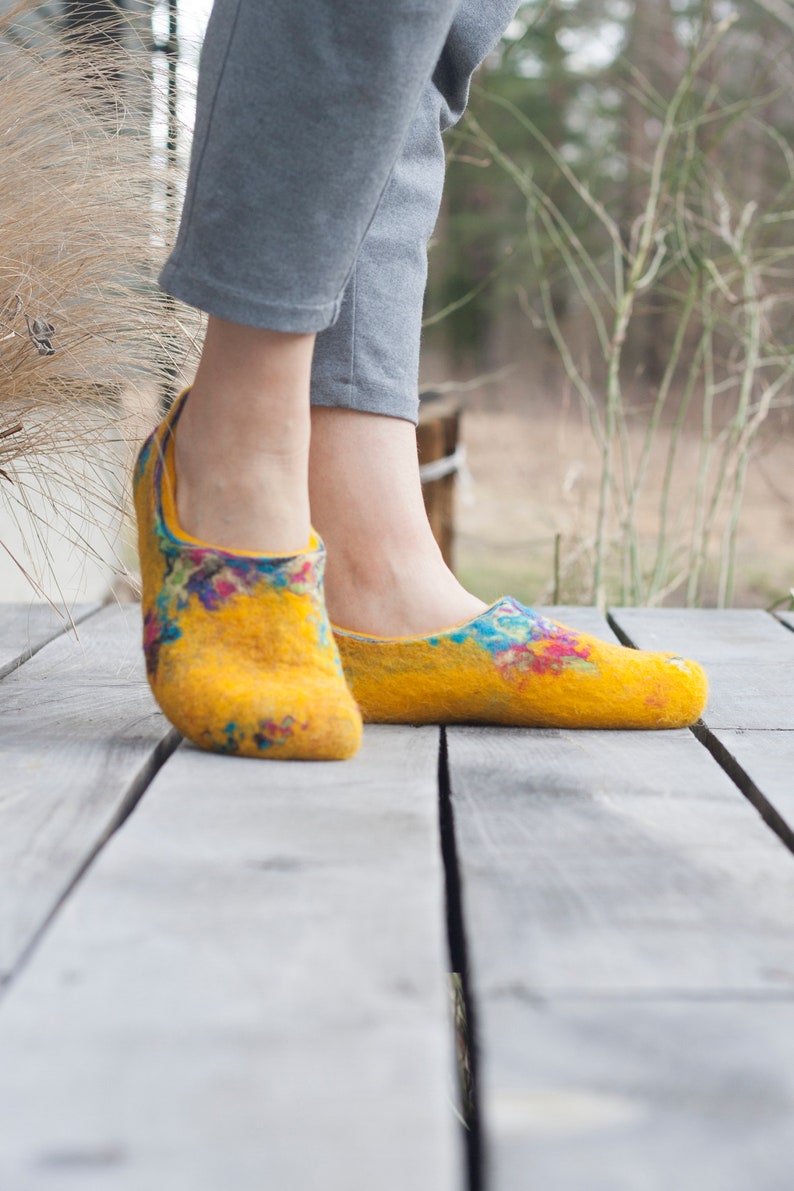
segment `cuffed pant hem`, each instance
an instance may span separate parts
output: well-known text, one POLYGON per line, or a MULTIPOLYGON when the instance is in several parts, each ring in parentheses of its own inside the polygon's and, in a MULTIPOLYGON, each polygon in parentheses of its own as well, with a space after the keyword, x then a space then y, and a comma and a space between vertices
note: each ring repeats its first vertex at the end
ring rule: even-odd
POLYGON ((310 333, 324 331, 338 319, 342 297, 330 302, 314 306, 300 306, 266 302, 258 296, 240 292, 226 287, 214 280, 197 276, 167 261, 159 277, 159 285, 175 298, 216 317, 246 326, 292 333, 310 333))
POLYGON ((355 389, 345 386, 335 392, 325 389, 312 393, 311 402, 313 407, 338 408, 393 417, 408 421, 416 425, 418 421, 419 407, 418 396, 411 400, 405 394, 388 389, 368 388, 365 396, 355 389))

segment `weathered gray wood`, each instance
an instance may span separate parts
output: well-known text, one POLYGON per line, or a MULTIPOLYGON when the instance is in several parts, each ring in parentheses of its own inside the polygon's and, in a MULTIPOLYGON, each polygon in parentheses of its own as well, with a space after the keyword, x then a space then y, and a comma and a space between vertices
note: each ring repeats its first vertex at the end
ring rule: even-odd
POLYGON ((222 758, 183 747, 167 762, 130 818, 104 849, 0 1007, 0 1169, 8 1172, 1 1185, 32 1191, 59 1188, 69 1181, 113 1191, 167 1188, 171 1191, 358 1191, 448 1191, 461 1187, 446 969, 444 902, 437 818, 437 729, 370 728, 361 753, 351 762, 305 764, 222 758))
POLYGON ((769 729, 778 731, 794 729, 794 690, 791 685, 794 674, 794 656, 777 664, 768 663, 761 667, 748 663, 706 663, 711 691, 704 721, 710 729, 769 729))
POLYGON ((671 650, 695 658, 705 666, 710 680, 710 697, 704 721, 711 729, 794 729, 794 635, 769 614, 755 610, 613 609, 612 617, 638 648, 671 650))
POLYGON ((520 1002, 510 999, 491 1004, 481 1029, 480 1085, 490 1191, 548 1188, 557 1191, 769 1191, 787 1191, 791 1183, 791 1147, 794 1112, 794 1007, 791 1003, 603 1002, 520 1002))
POLYGON ((499 996, 516 989, 533 994, 657 992, 794 991, 794 932, 790 929, 794 895, 794 859, 690 732, 533 731, 458 728, 449 730, 449 765, 468 934, 480 995, 499 996))
POLYGON ((62 633, 69 631, 99 609, 99 604, 82 604, 68 611, 46 604, 7 604, 0 602, 0 678, 12 671, 36 653, 42 646, 62 633))
POLYGON ((791 635, 782 629, 776 618, 762 610, 750 609, 610 608, 610 615, 632 639, 638 648, 674 651, 693 657, 704 665, 715 662, 777 662, 781 660, 780 651, 794 646, 791 635))
POLYGON ((141 658, 139 608, 130 605, 106 609, 81 625, 79 639, 72 634, 60 635, 0 683, 0 985, 5 979, 64 894, 133 800, 172 732, 156 708, 145 680, 141 658))
POLYGON ((794 859, 690 732, 521 732, 457 727, 448 731, 449 767, 472 997, 478 1034, 480 1107, 490 1191, 522 1191, 533 1185, 564 1191, 661 1191, 672 1185, 699 1191, 782 1191, 789 1170, 794 1010, 794 859), (785 1012, 771 1011, 769 1001, 785 1000, 785 1012), (747 1108, 750 1087, 756 1094, 753 1114, 747 1108))
POLYGON ((781 612, 776 614, 780 621, 791 630, 794 630, 794 612, 781 612))
POLYGON ((718 730, 712 734, 762 795, 794 832, 794 731, 768 731, 758 730, 740 731, 718 730))
POLYGON ((761 611, 735 610, 724 611, 619 609, 614 612, 614 619, 640 648, 658 648, 664 645, 704 660, 712 688, 703 720, 712 737, 727 750, 720 758, 752 800, 762 807, 764 799, 788 825, 790 843, 794 825, 794 634, 777 618, 761 611))

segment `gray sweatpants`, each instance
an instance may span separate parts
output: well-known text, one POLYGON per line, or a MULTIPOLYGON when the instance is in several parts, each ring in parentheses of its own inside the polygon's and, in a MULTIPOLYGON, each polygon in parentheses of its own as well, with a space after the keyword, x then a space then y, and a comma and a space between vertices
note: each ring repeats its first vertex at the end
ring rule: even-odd
POLYGON ((498 40, 517 7, 517 0, 215 0, 200 61, 197 117, 187 191, 177 242, 161 274, 161 285, 173 295, 222 319, 275 330, 318 333, 313 369, 312 402, 416 420, 419 344, 427 244, 438 214, 445 170, 441 132, 462 115, 472 72, 498 40))

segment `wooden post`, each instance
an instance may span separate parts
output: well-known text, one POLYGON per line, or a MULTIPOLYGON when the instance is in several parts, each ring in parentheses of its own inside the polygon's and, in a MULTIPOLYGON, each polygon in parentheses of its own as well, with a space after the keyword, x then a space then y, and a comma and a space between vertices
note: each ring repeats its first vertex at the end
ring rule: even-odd
MULTIPOLYGON (((458 448, 460 413, 460 407, 454 399, 439 396, 424 397, 421 405, 417 437, 420 465, 453 459, 458 448)), ((457 466, 451 463, 449 471, 438 478, 423 480, 423 494, 430 523, 447 565, 453 570, 454 526, 454 497, 457 466)))

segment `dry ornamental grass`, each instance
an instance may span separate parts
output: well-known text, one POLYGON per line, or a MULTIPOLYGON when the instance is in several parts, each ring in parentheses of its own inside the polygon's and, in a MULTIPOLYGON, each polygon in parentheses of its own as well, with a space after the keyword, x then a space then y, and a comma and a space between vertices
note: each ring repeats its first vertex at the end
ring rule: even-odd
MULTIPOLYGON (((164 380, 177 374, 190 337, 178 324, 174 309, 157 290, 154 278, 165 234, 162 210, 154 201, 156 176, 147 120, 130 120, 119 86, 120 61, 55 43, 38 53, 8 41, 0 41, 0 502, 17 523, 24 557, 14 548, 15 560, 38 589, 49 596, 59 593, 59 575, 53 571, 50 543, 71 541, 79 551, 87 550, 86 523, 116 545, 131 440, 141 431, 121 415, 163 389, 164 380)), ((13 12, 0 23, 0 39, 14 20, 13 12)), ((127 75, 141 68, 126 60, 122 66, 127 75)))

